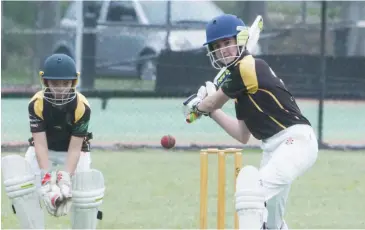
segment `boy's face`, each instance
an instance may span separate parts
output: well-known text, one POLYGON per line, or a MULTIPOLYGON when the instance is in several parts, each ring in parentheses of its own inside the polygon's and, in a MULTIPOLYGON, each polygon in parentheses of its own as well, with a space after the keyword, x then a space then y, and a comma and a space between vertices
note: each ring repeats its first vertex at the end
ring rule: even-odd
POLYGON ((71 90, 72 84, 72 80, 48 80, 48 87, 52 93, 55 99, 62 99, 69 95, 69 91, 71 90))
POLYGON ((213 55, 222 63, 226 65, 232 62, 237 58, 239 50, 236 41, 236 39, 232 37, 233 38, 228 38, 222 39, 217 41, 212 44, 213 55))

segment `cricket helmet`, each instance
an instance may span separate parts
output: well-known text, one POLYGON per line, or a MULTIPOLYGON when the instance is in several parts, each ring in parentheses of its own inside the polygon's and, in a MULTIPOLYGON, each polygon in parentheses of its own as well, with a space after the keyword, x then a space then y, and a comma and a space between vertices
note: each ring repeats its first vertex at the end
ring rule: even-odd
POLYGON ((228 46, 214 50, 212 44, 218 40, 232 38, 232 37, 236 38, 237 34, 244 28, 246 28, 246 26, 242 20, 236 16, 231 14, 224 14, 214 18, 207 24, 206 29, 206 41, 204 44, 207 48, 208 51, 207 56, 209 56, 212 64, 214 68, 219 69, 230 66, 236 62, 243 52, 245 47, 234 45, 237 49, 237 54, 233 56, 223 57, 223 50, 233 46, 228 46), (233 61, 228 62, 227 59, 233 59, 233 61), (215 54, 220 53, 220 58, 215 54))
POLYGON ((41 82, 43 86, 44 98, 49 102, 55 105, 61 106, 73 100, 76 96, 76 86, 78 81, 79 75, 76 69, 76 65, 74 60, 67 55, 57 53, 50 56, 45 60, 44 64, 43 69, 40 73, 41 82), (63 85, 55 87, 49 85, 49 81, 58 81, 63 80, 67 83, 66 81, 71 81, 71 86, 67 85, 67 88, 63 85))

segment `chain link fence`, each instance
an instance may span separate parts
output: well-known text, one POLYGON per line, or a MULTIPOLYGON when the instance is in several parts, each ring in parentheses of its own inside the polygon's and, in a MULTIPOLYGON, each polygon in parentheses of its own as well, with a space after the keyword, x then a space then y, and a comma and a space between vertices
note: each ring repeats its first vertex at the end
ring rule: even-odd
MULTIPOLYGON (((202 13, 200 9, 206 9, 202 17, 211 18, 210 11, 212 15, 224 12, 239 15, 249 25, 257 14, 264 15, 264 31, 257 51, 259 55, 276 55, 319 56, 321 52, 321 2, 256 2, 224 1, 199 3, 190 1, 180 3, 185 5, 182 9, 189 9, 190 17, 184 18, 187 13, 180 12, 173 1, 169 7, 166 2, 138 3, 137 7, 130 1, 117 2, 113 0, 111 5, 105 6, 103 1, 94 1, 92 5, 85 1, 88 5, 87 12, 95 15, 99 18, 104 17, 105 21, 99 20, 95 29, 84 28, 84 34, 93 34, 95 39, 95 56, 91 57, 85 56, 85 45, 83 61, 92 58, 95 62, 95 77, 94 88, 102 98, 103 91, 117 90, 120 98, 111 98, 106 110, 102 110, 102 105, 98 99, 89 98, 93 105, 93 130, 96 142, 111 143, 158 144, 161 135, 169 133, 176 136, 178 145, 238 145, 221 130, 209 121, 202 121, 202 125, 186 126, 181 111, 182 98, 174 99, 178 95, 157 99, 158 93, 154 95, 158 74, 156 61, 160 51, 167 48, 177 52, 200 50, 205 38, 204 31, 205 21, 194 15, 195 11, 202 13), (172 20, 179 20, 179 25, 165 25, 164 21, 169 15, 172 20), (142 99, 136 99, 141 91, 150 93, 142 99), (142 21, 155 20, 151 25, 138 25, 142 21), (134 91, 135 95, 125 94, 123 99, 123 91, 134 91), (202 135, 200 143, 190 139, 202 135), (159 9, 167 9, 171 10, 158 14, 159 9), (193 4, 208 4, 199 7, 193 4), (105 122, 106 119, 115 123, 105 122)), ((38 73, 45 57, 55 52, 62 52, 76 58, 76 47, 77 9, 73 1, 39 1, 23 2, 9 1, 3 2, 2 29, 2 93, 9 93, 2 101, 3 106, 2 133, 3 144, 24 141, 29 137, 25 99, 10 99, 12 91, 14 98, 23 92, 34 92, 40 88, 38 73), (24 111, 24 115, 17 112, 24 111)), ((317 97, 305 98, 298 97, 298 103, 315 128, 319 133, 320 122, 323 127, 323 142, 332 145, 341 145, 353 147, 365 146, 365 134, 361 127, 365 127, 361 114, 365 114, 365 96, 358 92, 359 98, 344 101, 344 97, 326 98, 323 105, 323 121, 319 121, 320 71, 311 77, 307 76, 311 66, 286 66, 283 62, 284 67, 293 71, 286 77, 296 84, 311 84, 318 92, 317 97)), ((363 16, 362 3, 328 2, 327 13, 327 30, 325 38, 325 50, 327 56, 348 58, 352 57, 363 58, 365 35, 362 24, 363 16)), ((334 79, 336 87, 349 91, 365 88, 364 76, 344 75, 334 79)), ((233 113, 233 108, 230 104, 226 109, 228 113, 233 113)), ((184 59, 174 65, 184 66, 184 59)), ((251 144, 257 146, 257 140, 252 140, 251 144)), ((196 85, 186 90, 195 91, 196 85)), ((191 66, 189 68, 204 68, 201 66, 191 66)), ((170 80, 176 75, 172 72, 170 80)), ((80 75, 84 78, 91 77, 86 75, 80 75)), ((180 96, 188 96, 180 92, 180 96)), ((158 63, 162 66, 167 63, 158 63)))

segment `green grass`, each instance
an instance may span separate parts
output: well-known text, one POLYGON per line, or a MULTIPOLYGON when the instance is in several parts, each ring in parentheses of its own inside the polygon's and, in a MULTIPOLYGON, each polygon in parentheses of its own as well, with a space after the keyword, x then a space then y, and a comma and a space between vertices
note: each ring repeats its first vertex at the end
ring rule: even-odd
MULTIPOLYGON (((106 184, 106 192, 104 202, 101 209, 104 213, 104 219, 99 223, 98 228, 108 229, 137 228, 197 228, 199 220, 199 154, 195 152, 187 152, 152 150, 129 150, 122 152, 94 152, 92 156, 94 167, 104 172, 106 184)), ((341 152, 321 151, 317 162, 312 169, 293 184, 288 203, 285 218, 290 228, 339 228, 365 228, 365 199, 365 166, 365 152, 341 152)), ((209 161, 210 178, 209 183, 209 198, 208 227, 212 228, 216 227, 217 163, 216 157, 212 156, 209 161)), ((233 158, 228 156, 227 165, 227 176, 226 223, 228 228, 233 228, 233 158)), ((18 228, 17 221, 12 213, 10 203, 2 189, 2 228, 18 228)), ((47 216, 47 228, 69 228, 69 217, 55 219, 47 216)), ((258 165, 261 155, 256 151, 246 150, 243 157, 244 163, 258 165)))

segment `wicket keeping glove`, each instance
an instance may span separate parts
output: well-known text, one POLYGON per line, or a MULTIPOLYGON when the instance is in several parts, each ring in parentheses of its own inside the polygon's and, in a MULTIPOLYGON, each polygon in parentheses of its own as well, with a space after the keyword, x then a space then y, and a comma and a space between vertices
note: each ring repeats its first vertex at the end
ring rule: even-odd
POLYGON ((64 171, 58 171, 57 174, 57 184, 60 189, 60 191, 62 195, 62 200, 58 208, 57 213, 59 215, 67 215, 70 210, 72 202, 71 201, 72 196, 71 189, 71 179, 70 174, 64 171))
POLYGON ((57 180, 55 172, 51 173, 50 172, 46 172, 42 177, 40 192, 44 205, 49 213, 53 216, 59 216, 58 212, 58 208, 60 204, 62 201, 62 196, 60 188, 57 186, 56 181, 57 180))

